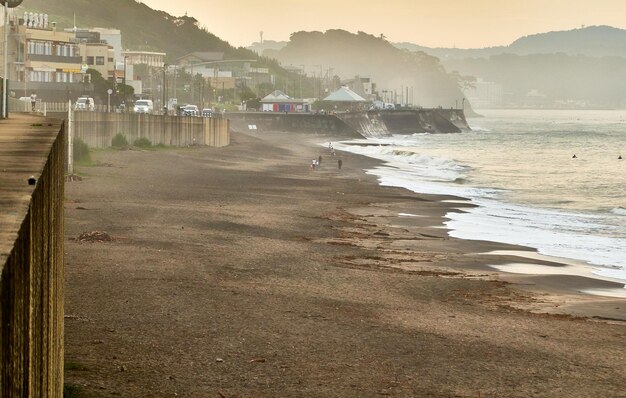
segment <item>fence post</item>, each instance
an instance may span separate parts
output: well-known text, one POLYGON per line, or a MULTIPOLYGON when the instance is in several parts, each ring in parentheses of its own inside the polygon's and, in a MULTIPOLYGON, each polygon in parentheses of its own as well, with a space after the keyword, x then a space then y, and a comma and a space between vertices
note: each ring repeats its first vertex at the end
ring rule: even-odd
POLYGON ((73 122, 73 116, 72 111, 71 100, 68 100, 68 117, 67 122, 68 150, 67 155, 68 161, 68 165, 67 169, 68 175, 73 175, 73 127, 74 129, 73 122))

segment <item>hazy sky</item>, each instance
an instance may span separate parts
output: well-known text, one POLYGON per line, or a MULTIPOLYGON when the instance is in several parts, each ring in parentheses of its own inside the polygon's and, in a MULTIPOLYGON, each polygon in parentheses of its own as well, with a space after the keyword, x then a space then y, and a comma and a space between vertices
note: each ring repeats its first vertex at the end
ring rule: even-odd
POLYGON ((149 6, 179 16, 187 13, 197 19, 212 33, 236 46, 245 46, 259 39, 259 32, 264 30, 264 40, 288 40, 290 33, 302 30, 323 30, 339 28, 354 32, 361 31, 377 35, 382 33, 391 41, 397 42, 406 41, 433 47, 480 47, 509 44, 520 36, 549 31, 577 28, 583 25, 609 25, 626 29, 626 0, 385 0, 322 0, 308 1, 286 0, 222 0, 218 1, 202 0, 141 0, 149 6))

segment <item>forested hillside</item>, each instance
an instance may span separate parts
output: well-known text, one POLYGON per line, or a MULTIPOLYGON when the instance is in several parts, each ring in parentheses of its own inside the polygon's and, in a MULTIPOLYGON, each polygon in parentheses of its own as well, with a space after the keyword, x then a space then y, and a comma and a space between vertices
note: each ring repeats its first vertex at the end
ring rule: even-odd
POLYGON ((459 88, 458 76, 447 73, 437 58, 421 52, 413 52, 397 49, 385 39, 361 32, 355 34, 342 30, 329 30, 325 32, 299 32, 292 34, 289 43, 279 51, 265 51, 265 54, 276 58, 284 65, 305 65, 311 67, 318 66, 322 69, 332 69, 332 74, 344 79, 359 75, 363 77, 371 77, 378 86, 379 92, 386 90, 402 93, 402 88, 412 87, 415 104, 427 107, 449 107, 461 102, 463 95, 459 88))
POLYGON ((224 51, 226 58, 234 58, 255 59, 259 57, 250 50, 242 48, 236 48, 199 25, 198 21, 191 16, 175 17, 161 11, 154 10, 142 3, 130 0, 29 0, 23 3, 23 9, 49 14, 51 21, 56 21, 59 28, 74 27, 74 15, 78 27, 91 27, 116 28, 122 31, 124 47, 136 50, 157 51, 167 52, 169 61, 194 51, 224 51))

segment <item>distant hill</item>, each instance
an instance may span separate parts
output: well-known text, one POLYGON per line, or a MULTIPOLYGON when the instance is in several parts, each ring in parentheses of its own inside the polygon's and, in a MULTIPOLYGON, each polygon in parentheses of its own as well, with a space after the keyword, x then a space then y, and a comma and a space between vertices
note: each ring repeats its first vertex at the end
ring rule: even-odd
POLYGON ((564 31, 556 31, 525 36, 507 46, 503 46, 475 49, 439 48, 430 48, 411 43, 394 43, 396 47, 413 51, 422 51, 442 59, 483 58, 500 54, 513 54, 518 55, 541 54, 563 53, 571 55, 582 55, 599 57, 606 56, 615 56, 626 57, 626 30, 616 28, 608 26, 592 26, 583 28, 564 31))
POLYGON ((582 107, 610 109, 626 107, 626 58, 618 57, 595 57, 561 54, 541 54, 521 55, 507 54, 495 55, 485 58, 452 59, 445 62, 447 68, 458 71, 464 75, 469 75, 502 85, 504 93, 502 105, 510 107, 539 105, 543 107, 552 107, 570 103, 577 107, 582 107))
MULTIPOLYGON (((391 43, 397 48, 412 51, 421 51, 441 59, 482 58, 500 54, 513 54, 520 55, 562 53, 573 55, 604 56, 617 56, 626 57, 626 30, 607 26, 591 26, 582 28, 564 31, 554 31, 524 36, 514 41, 511 45, 469 49, 457 48, 438 48, 428 47, 409 42, 403 42, 391 43)), ((277 41, 267 40, 262 43, 256 42, 247 47, 249 49, 261 55, 267 50, 280 50, 289 43, 285 41, 277 41)))
POLYGON ((506 46, 477 49, 429 48, 409 43, 396 43, 395 46, 412 51, 421 51, 439 58, 448 71, 456 71, 463 76, 472 76, 487 82, 493 82, 501 85, 503 91, 500 106, 512 107, 525 106, 558 107, 571 105, 577 107, 604 108, 626 108, 626 30, 605 26, 592 26, 585 28, 525 36, 506 46))
MULTIPOLYGON (((511 45, 469 49, 455 48, 437 48, 422 46, 418 44, 407 42, 391 43, 397 48, 417 52, 423 52, 441 59, 485 58, 493 55, 506 54, 522 55, 563 53, 571 55, 604 56, 617 56, 626 57, 626 30, 607 26, 591 26, 582 28, 563 31, 554 31, 524 36, 514 41, 511 45)), ((267 49, 271 55, 285 46, 290 42, 266 40, 262 43, 255 42, 246 48, 261 54, 267 49)))
POLYGON ((401 43, 392 43, 396 48, 414 52, 423 52, 432 56, 439 58, 440 60, 453 59, 476 58, 481 57, 487 57, 491 55, 495 55, 505 53, 507 47, 502 46, 500 47, 495 47, 475 49, 443 48, 435 48, 427 47, 415 44, 413 43, 403 42, 401 43))
POLYGON ((508 52, 519 55, 538 54, 563 53, 573 55, 602 56, 619 56, 626 57, 626 30, 615 28, 608 26, 592 26, 584 28, 565 31, 558 31, 527 36, 521 38, 512 43, 507 49, 508 52))
POLYGON ((325 32, 299 32, 293 33, 288 44, 278 51, 265 50, 265 55, 270 54, 284 65, 305 65, 310 68, 319 67, 323 70, 332 69, 331 73, 343 79, 352 78, 358 75, 362 77, 371 77, 376 84, 379 92, 383 90, 395 91, 401 96, 402 88, 413 87, 413 94, 416 104, 426 107, 441 106, 450 107, 463 98, 457 77, 447 73, 437 58, 421 52, 411 52, 397 49, 385 39, 362 32, 355 34, 342 30, 329 30, 325 32))

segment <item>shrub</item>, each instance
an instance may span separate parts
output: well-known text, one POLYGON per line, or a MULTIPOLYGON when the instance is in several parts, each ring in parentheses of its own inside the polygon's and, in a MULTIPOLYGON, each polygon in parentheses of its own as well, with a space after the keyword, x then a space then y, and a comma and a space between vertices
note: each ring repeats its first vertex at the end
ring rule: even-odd
POLYGON ((63 393, 63 397, 66 398, 78 398, 81 394, 81 390, 79 386, 70 384, 64 384, 63 393))
POLYGON ((152 146, 152 144, 150 140, 144 137, 143 137, 136 139, 133 144, 134 146, 143 148, 147 148, 152 146))
POLYGON ((90 153, 88 145, 85 142, 78 138, 74 138, 73 143, 73 155, 74 161, 79 162, 86 162, 90 161, 90 153))
POLYGON ((115 148, 120 148, 127 147, 128 145, 128 141, 126 137, 121 133, 117 133, 113 138, 112 141, 111 146, 115 148))

